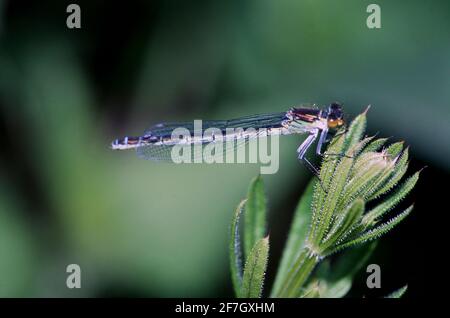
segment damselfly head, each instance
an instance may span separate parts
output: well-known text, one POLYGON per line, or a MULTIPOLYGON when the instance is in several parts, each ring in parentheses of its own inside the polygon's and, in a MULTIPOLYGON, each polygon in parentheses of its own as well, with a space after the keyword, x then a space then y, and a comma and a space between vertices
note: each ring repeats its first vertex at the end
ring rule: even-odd
POLYGON ((327 112, 327 124, 329 128, 338 128, 344 125, 344 114, 342 110, 342 106, 339 102, 334 102, 330 104, 330 105, 327 112))

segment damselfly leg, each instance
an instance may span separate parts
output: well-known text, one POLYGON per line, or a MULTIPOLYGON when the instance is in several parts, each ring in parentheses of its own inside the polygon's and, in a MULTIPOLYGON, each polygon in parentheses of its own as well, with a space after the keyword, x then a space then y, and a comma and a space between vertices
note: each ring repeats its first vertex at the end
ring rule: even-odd
MULTIPOLYGON (((326 138, 328 134, 328 129, 324 129, 321 133, 319 141, 317 145, 316 152, 316 154, 322 157, 333 156, 351 158, 353 158, 353 156, 349 156, 345 154, 333 153, 323 153, 321 152, 321 148, 322 144, 330 142, 332 140, 326 138)), ((334 138, 344 134, 347 132, 347 129, 344 130, 337 133, 333 136, 334 138)))
MULTIPOLYGON (((319 131, 319 129, 315 129, 314 131, 310 133, 310 134, 298 148, 297 150, 298 154, 298 159, 317 177, 322 188, 325 192, 327 192, 323 185, 322 181, 319 174, 319 170, 305 157, 307 151, 317 138, 319 131)), ((319 144, 317 148, 320 148, 319 144)), ((321 137, 320 139, 322 139, 322 135, 321 137)))

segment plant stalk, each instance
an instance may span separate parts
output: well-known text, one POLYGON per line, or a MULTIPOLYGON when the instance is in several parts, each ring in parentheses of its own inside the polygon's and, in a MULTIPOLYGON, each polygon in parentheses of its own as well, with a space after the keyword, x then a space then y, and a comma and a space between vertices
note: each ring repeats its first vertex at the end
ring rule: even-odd
POLYGON ((313 270, 320 260, 307 249, 305 248, 298 257, 293 266, 289 272, 284 282, 282 289, 277 296, 282 298, 287 297, 292 298, 299 297, 301 293, 301 289, 304 285, 313 270))

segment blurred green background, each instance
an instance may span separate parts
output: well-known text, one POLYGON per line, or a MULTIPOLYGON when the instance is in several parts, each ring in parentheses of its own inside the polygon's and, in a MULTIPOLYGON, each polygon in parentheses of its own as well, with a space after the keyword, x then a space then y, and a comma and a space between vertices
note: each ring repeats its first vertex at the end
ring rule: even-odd
MULTIPOLYGON (((376 1, 381 7, 382 29, 371 30, 366 27, 366 6, 373 1, 254 0, 244 1, 134 1, 119 3, 104 1, 80 1, 82 29, 66 28, 66 8, 70 1, 0 1, 0 128, 2 139, 0 163, 0 297, 143 296, 172 297, 231 296, 227 245, 229 225, 234 208, 245 193, 250 180, 260 171, 258 165, 175 165, 157 164, 138 159, 133 152, 114 152, 109 149, 111 140, 124 135, 137 135, 153 123, 172 120, 223 119, 258 113, 282 111, 303 102, 323 104, 336 100, 343 102, 350 119, 371 103, 368 132, 405 140, 413 151, 414 167, 429 166, 429 176, 436 178, 448 177, 450 150, 450 3, 446 1, 376 1), (66 265, 78 263, 82 270, 82 289, 73 291, 66 288, 66 265)), ((268 287, 276 268, 293 210, 311 174, 297 161, 295 150, 303 137, 289 136, 281 140, 280 170, 277 174, 264 176, 269 203, 272 246, 268 287)), ((413 216, 395 233, 384 240, 376 261, 386 268, 386 288, 397 288, 409 282, 412 295, 419 295, 423 281, 415 265, 407 267, 424 245, 413 233, 426 220, 427 208, 419 202, 425 199, 432 177, 424 177, 413 200, 418 202, 413 216)))

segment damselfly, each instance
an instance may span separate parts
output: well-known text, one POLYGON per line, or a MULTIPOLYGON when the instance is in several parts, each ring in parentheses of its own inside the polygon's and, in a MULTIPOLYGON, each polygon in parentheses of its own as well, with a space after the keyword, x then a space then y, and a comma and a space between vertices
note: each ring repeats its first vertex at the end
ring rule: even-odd
MULTIPOLYGON (((307 151, 317 138, 319 138, 316 149, 316 154, 322 155, 321 150, 330 130, 335 130, 344 125, 342 106, 336 102, 322 109, 305 107, 294 107, 286 112, 256 115, 227 120, 221 120, 203 121, 200 133, 196 129, 195 122, 161 123, 153 126, 144 132, 143 136, 133 137, 126 137, 113 141, 111 147, 116 150, 136 149, 138 156, 148 160, 173 162, 172 151, 174 147, 192 147, 196 145, 204 145, 214 143, 235 142, 234 148, 244 145, 251 139, 263 136, 299 134, 309 135, 297 149, 298 157, 314 174, 318 176, 318 171, 314 166, 305 156, 307 151), (182 128, 187 134, 173 133, 178 128, 182 128)), ((194 158, 202 153, 193 154, 194 158)))

